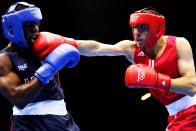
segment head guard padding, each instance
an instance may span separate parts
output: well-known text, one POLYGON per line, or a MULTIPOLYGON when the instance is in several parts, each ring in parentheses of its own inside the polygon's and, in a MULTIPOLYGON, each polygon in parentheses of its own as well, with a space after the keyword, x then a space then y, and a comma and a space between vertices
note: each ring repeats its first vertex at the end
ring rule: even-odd
POLYGON ((25 39, 23 31, 23 26, 24 22, 42 21, 42 15, 40 9, 31 4, 29 4, 25 2, 17 2, 16 4, 12 5, 11 6, 8 11, 8 13, 2 16, 2 23, 4 35, 11 41, 16 44, 25 48, 28 48, 28 45, 25 39), (22 10, 16 11, 15 8, 20 4, 28 7, 23 9, 22 10))
POLYGON ((163 34, 164 36, 165 30, 165 20, 164 16, 160 15, 161 16, 157 15, 156 15, 152 13, 149 13, 137 11, 135 13, 131 14, 130 19, 130 24, 132 28, 132 32, 133 30, 133 26, 144 24, 147 24, 149 28, 149 32, 145 47, 146 48, 152 47, 163 34))

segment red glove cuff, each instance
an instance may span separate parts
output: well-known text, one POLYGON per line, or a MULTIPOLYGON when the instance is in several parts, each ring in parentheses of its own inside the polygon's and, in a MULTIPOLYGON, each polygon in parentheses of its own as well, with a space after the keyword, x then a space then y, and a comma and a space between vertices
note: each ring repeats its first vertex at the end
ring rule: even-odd
POLYGON ((158 78, 156 87, 159 88, 166 90, 169 90, 171 83, 171 77, 167 75, 159 73, 156 75, 158 75, 157 79, 158 78))
POLYGON ((75 47, 76 49, 77 47, 77 45, 75 40, 71 38, 63 37, 65 41, 66 44, 69 44, 75 47))

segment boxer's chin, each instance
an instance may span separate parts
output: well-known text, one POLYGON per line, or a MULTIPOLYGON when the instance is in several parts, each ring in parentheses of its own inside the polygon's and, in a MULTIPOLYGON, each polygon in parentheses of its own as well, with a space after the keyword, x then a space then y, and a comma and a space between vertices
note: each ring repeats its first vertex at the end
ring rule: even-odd
POLYGON ((143 50, 145 47, 145 42, 143 41, 137 41, 136 43, 139 48, 143 50))
POLYGON ((27 40, 28 46, 32 48, 38 36, 36 35, 34 36, 33 36, 27 40))

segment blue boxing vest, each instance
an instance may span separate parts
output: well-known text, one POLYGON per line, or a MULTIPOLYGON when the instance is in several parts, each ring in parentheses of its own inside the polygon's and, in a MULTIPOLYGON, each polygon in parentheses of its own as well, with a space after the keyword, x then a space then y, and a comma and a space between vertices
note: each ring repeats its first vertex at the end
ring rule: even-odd
MULTIPOLYGON (((12 62, 15 73, 18 75, 23 82, 24 83, 25 83, 32 80, 34 78, 34 74, 36 70, 40 67, 42 63, 36 57, 34 58, 29 59, 25 59, 16 55, 7 47, 0 51, 0 53, 4 53, 9 57, 12 62)), ((37 98, 32 101, 32 103, 35 102, 37 102, 45 100, 59 100, 64 99, 64 96, 63 89, 58 86, 56 81, 55 78, 53 78, 49 81, 50 82, 42 87, 43 88, 37 98)))

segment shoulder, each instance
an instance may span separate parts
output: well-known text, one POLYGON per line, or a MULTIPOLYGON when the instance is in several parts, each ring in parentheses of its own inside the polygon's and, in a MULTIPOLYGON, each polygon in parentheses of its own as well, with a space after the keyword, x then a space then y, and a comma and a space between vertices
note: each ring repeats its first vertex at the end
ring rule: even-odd
POLYGON ((191 46, 189 42, 186 38, 182 37, 176 37, 176 50, 179 51, 177 50, 182 50, 191 49, 191 46))
POLYGON ((189 44, 189 43, 187 39, 183 37, 176 37, 176 44, 189 44))
POLYGON ((187 39, 183 37, 176 37, 176 52, 178 57, 192 56, 192 50, 191 45, 187 39))

